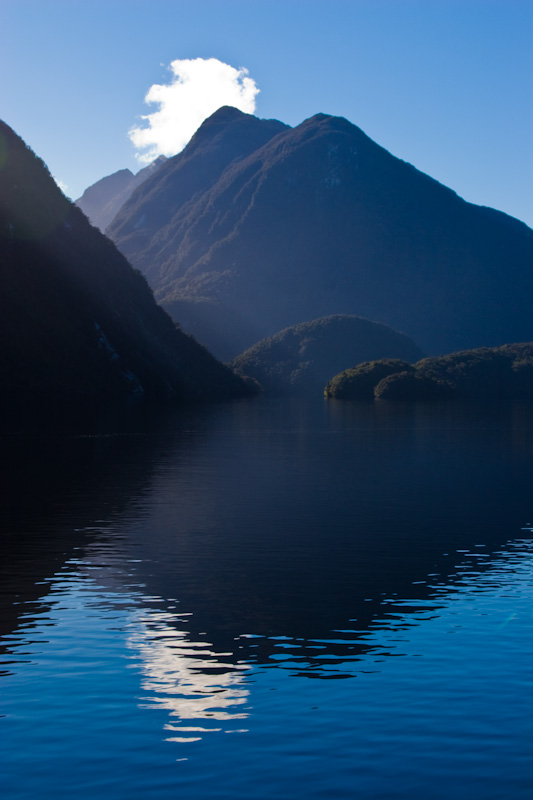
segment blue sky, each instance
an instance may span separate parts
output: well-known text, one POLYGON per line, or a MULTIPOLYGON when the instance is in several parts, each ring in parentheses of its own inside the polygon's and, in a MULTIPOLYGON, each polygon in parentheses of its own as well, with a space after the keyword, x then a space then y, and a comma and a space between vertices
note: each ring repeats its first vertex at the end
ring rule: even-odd
POLYGON ((234 67, 245 67, 259 89, 255 114, 295 125, 318 112, 344 116, 393 153, 449 186, 469 201, 498 208, 533 225, 533 0, 246 0, 105 0, 0 0, 0 116, 18 132, 68 188, 67 194, 75 198, 96 179, 122 168, 140 169, 128 133, 150 109, 143 103, 150 86, 170 82, 169 64, 176 59, 216 58, 234 67))

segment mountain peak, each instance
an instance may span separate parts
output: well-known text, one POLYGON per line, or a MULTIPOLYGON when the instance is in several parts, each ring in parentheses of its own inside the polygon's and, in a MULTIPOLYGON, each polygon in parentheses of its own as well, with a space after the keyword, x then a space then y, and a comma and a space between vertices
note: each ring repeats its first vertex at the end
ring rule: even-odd
POLYGON ((243 112, 239 109, 233 106, 226 105, 219 108, 211 115, 205 120, 213 120, 217 119, 224 120, 229 120, 246 116, 254 116, 243 112))
POLYGON ((211 139, 219 134, 223 134, 230 129, 234 132, 238 130, 243 133, 260 127, 264 129, 270 127, 275 134, 290 127, 277 120, 264 120, 257 117, 252 114, 247 114, 232 106, 222 106, 213 113, 210 117, 206 118, 197 130, 186 149, 196 144, 200 141, 211 139))
POLYGON ((379 146, 368 137, 362 129, 342 116, 338 116, 322 113, 318 113, 303 121, 295 130, 300 129, 303 131, 315 130, 323 132, 338 132, 347 133, 370 142, 377 147, 379 146))
POLYGON ((246 114, 233 107, 223 106, 203 122, 183 151, 170 158, 135 192, 119 212, 106 232, 124 243, 124 251, 136 252, 142 240, 146 241, 154 235, 157 229, 168 224, 181 207, 211 188, 229 166, 243 160, 279 134, 287 131, 290 127, 276 120, 264 120, 250 114, 246 114), (146 215, 144 209, 147 202, 151 207, 150 213, 146 215), (127 237, 128 245, 123 242, 127 237))

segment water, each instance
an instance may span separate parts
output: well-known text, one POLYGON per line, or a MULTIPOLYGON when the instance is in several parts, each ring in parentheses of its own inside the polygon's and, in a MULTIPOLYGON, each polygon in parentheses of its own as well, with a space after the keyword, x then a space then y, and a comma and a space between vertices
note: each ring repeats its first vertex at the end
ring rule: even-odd
POLYGON ((148 422, 124 421, 119 433, 1 436, 5 463, 3 527, 7 544, 2 562, 0 758, 2 798, 196 799, 321 798, 399 799, 530 798, 533 785, 533 622, 531 605, 533 434, 531 407, 403 406, 257 400, 186 411, 148 422))

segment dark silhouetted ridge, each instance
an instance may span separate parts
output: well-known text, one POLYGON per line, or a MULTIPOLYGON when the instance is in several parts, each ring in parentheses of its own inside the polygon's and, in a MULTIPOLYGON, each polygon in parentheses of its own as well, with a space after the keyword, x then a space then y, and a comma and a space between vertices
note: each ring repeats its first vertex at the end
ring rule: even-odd
POLYGON ((247 391, 242 381, 190 337, 182 332, 156 303, 143 275, 133 270, 111 241, 90 225, 83 213, 62 194, 42 162, 6 124, 0 122, 0 374, 2 381, 2 407, 32 410, 60 407, 74 411, 132 400, 173 401, 231 396, 247 391))

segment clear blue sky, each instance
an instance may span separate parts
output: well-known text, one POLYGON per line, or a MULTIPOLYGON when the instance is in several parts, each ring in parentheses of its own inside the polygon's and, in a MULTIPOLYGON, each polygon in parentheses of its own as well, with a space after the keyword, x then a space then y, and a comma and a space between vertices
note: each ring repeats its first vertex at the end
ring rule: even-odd
POLYGON ((216 58, 235 67, 245 66, 260 89, 255 113, 261 117, 275 117, 293 126, 318 112, 344 116, 393 153, 454 189, 468 201, 496 207, 533 225, 533 0, 267 0, 91 0, 0 0, 0 115, 40 155, 74 198, 98 178, 124 167, 139 170, 127 132, 149 110, 142 101, 151 84, 169 82, 168 64, 175 59, 216 58))

